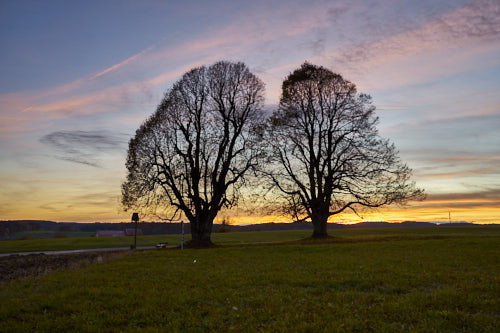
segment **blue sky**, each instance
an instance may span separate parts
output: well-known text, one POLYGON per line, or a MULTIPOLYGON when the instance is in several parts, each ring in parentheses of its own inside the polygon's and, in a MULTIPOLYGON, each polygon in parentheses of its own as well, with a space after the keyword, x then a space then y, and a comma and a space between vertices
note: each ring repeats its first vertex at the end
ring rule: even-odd
POLYGON ((272 109, 278 103, 282 79, 306 60, 332 69, 358 85, 360 91, 371 94, 378 111, 380 132, 396 144, 402 157, 414 170, 416 183, 427 190, 428 200, 404 208, 393 207, 364 218, 369 219, 404 220, 439 220, 448 218, 448 210, 458 220, 482 222, 500 222, 500 60, 500 2, 492 0, 460 1, 387 1, 3 1, 0 5, 0 179, 0 219, 48 219, 62 221, 117 221, 129 218, 119 208, 120 185, 126 175, 124 166, 127 142, 142 121, 155 110, 165 91, 188 69, 222 59, 245 62, 266 84, 267 107, 272 109))

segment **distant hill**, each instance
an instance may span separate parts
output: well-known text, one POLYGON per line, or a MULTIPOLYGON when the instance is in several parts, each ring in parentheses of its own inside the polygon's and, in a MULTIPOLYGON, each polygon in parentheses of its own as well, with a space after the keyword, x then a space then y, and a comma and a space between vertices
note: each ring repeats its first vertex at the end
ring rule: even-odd
MULTIPOLYGON (((102 223, 98 222, 90 223, 64 222, 58 222, 38 220, 14 220, 12 221, 0 221, 0 239, 17 239, 15 234, 43 231, 69 233, 83 232, 94 233, 99 230, 123 230, 133 227, 133 223, 129 222, 115 223, 102 223)), ((416 227, 436 227, 466 225, 471 223, 463 222, 448 223, 437 225, 436 223, 428 222, 405 221, 401 223, 377 222, 365 222, 354 224, 348 224, 328 223, 328 229, 346 229, 369 228, 393 228, 416 227)), ((234 232, 257 231, 298 230, 313 230, 312 223, 308 222, 276 223, 267 223, 247 225, 233 225, 225 226, 224 229, 234 232)), ((164 234, 179 234, 181 229, 180 223, 154 222, 140 222, 140 227, 145 235, 164 234)), ((214 224, 212 232, 216 232, 221 228, 221 224, 214 224)), ((188 222, 185 226, 185 232, 190 234, 190 226, 188 222)))

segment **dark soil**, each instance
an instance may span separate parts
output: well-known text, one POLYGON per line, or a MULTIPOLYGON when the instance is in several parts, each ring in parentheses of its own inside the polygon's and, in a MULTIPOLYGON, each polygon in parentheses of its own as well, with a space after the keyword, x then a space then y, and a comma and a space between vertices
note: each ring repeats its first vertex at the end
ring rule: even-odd
POLYGON ((130 253, 130 251, 119 251, 115 252, 109 252, 103 253, 93 252, 69 254, 49 255, 42 254, 22 255, 13 255, 5 257, 0 257, 0 284, 12 279, 21 278, 38 277, 54 271, 59 271, 67 269, 75 269, 87 266, 93 264, 99 264, 114 259, 122 257, 130 253))

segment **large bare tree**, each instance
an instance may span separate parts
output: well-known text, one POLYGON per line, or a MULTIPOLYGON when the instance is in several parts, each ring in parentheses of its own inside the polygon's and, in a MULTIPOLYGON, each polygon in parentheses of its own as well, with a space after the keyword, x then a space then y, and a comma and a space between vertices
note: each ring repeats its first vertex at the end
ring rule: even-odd
POLYGON ((283 82, 279 108, 271 118, 268 134, 272 160, 275 164, 267 171, 273 183, 287 199, 287 207, 296 218, 310 219, 314 226, 313 237, 327 237, 327 222, 329 217, 350 210, 356 212, 361 207, 376 207, 396 203, 403 203, 411 199, 423 199, 423 191, 416 188, 414 182, 410 181, 411 170, 398 158, 398 154, 393 144, 379 136, 376 126, 378 121, 370 96, 357 92, 356 86, 339 75, 325 68, 305 63, 301 67, 289 75, 283 82))
POLYGON ((262 109, 264 98, 264 84, 242 63, 234 63, 221 61, 209 67, 198 67, 186 73, 167 93, 154 114, 141 125, 134 138, 130 140, 126 166, 129 174, 122 186, 122 202, 125 209, 138 209, 172 219, 187 218, 191 224, 192 246, 211 246, 211 232, 214 219, 221 208, 235 205, 238 201, 240 187, 245 183, 245 178, 259 163, 262 153, 260 146, 262 142, 262 109))

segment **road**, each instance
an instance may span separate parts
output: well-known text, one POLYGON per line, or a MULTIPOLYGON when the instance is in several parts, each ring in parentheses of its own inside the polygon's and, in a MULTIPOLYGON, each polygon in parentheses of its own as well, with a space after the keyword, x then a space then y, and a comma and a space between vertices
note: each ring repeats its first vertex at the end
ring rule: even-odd
MULTIPOLYGON (((121 251, 130 250, 130 247, 116 247, 114 248, 104 248, 82 249, 72 250, 50 251, 44 251, 26 252, 4 253, 0 254, 0 257, 4 257, 14 255, 20 255, 43 254, 47 255, 68 254, 78 253, 93 252, 102 252, 117 251, 121 251)), ((156 246, 144 246, 136 248, 139 250, 143 250, 156 249, 156 246)), ((178 247, 178 245, 168 245, 164 248, 174 248, 178 247)))

